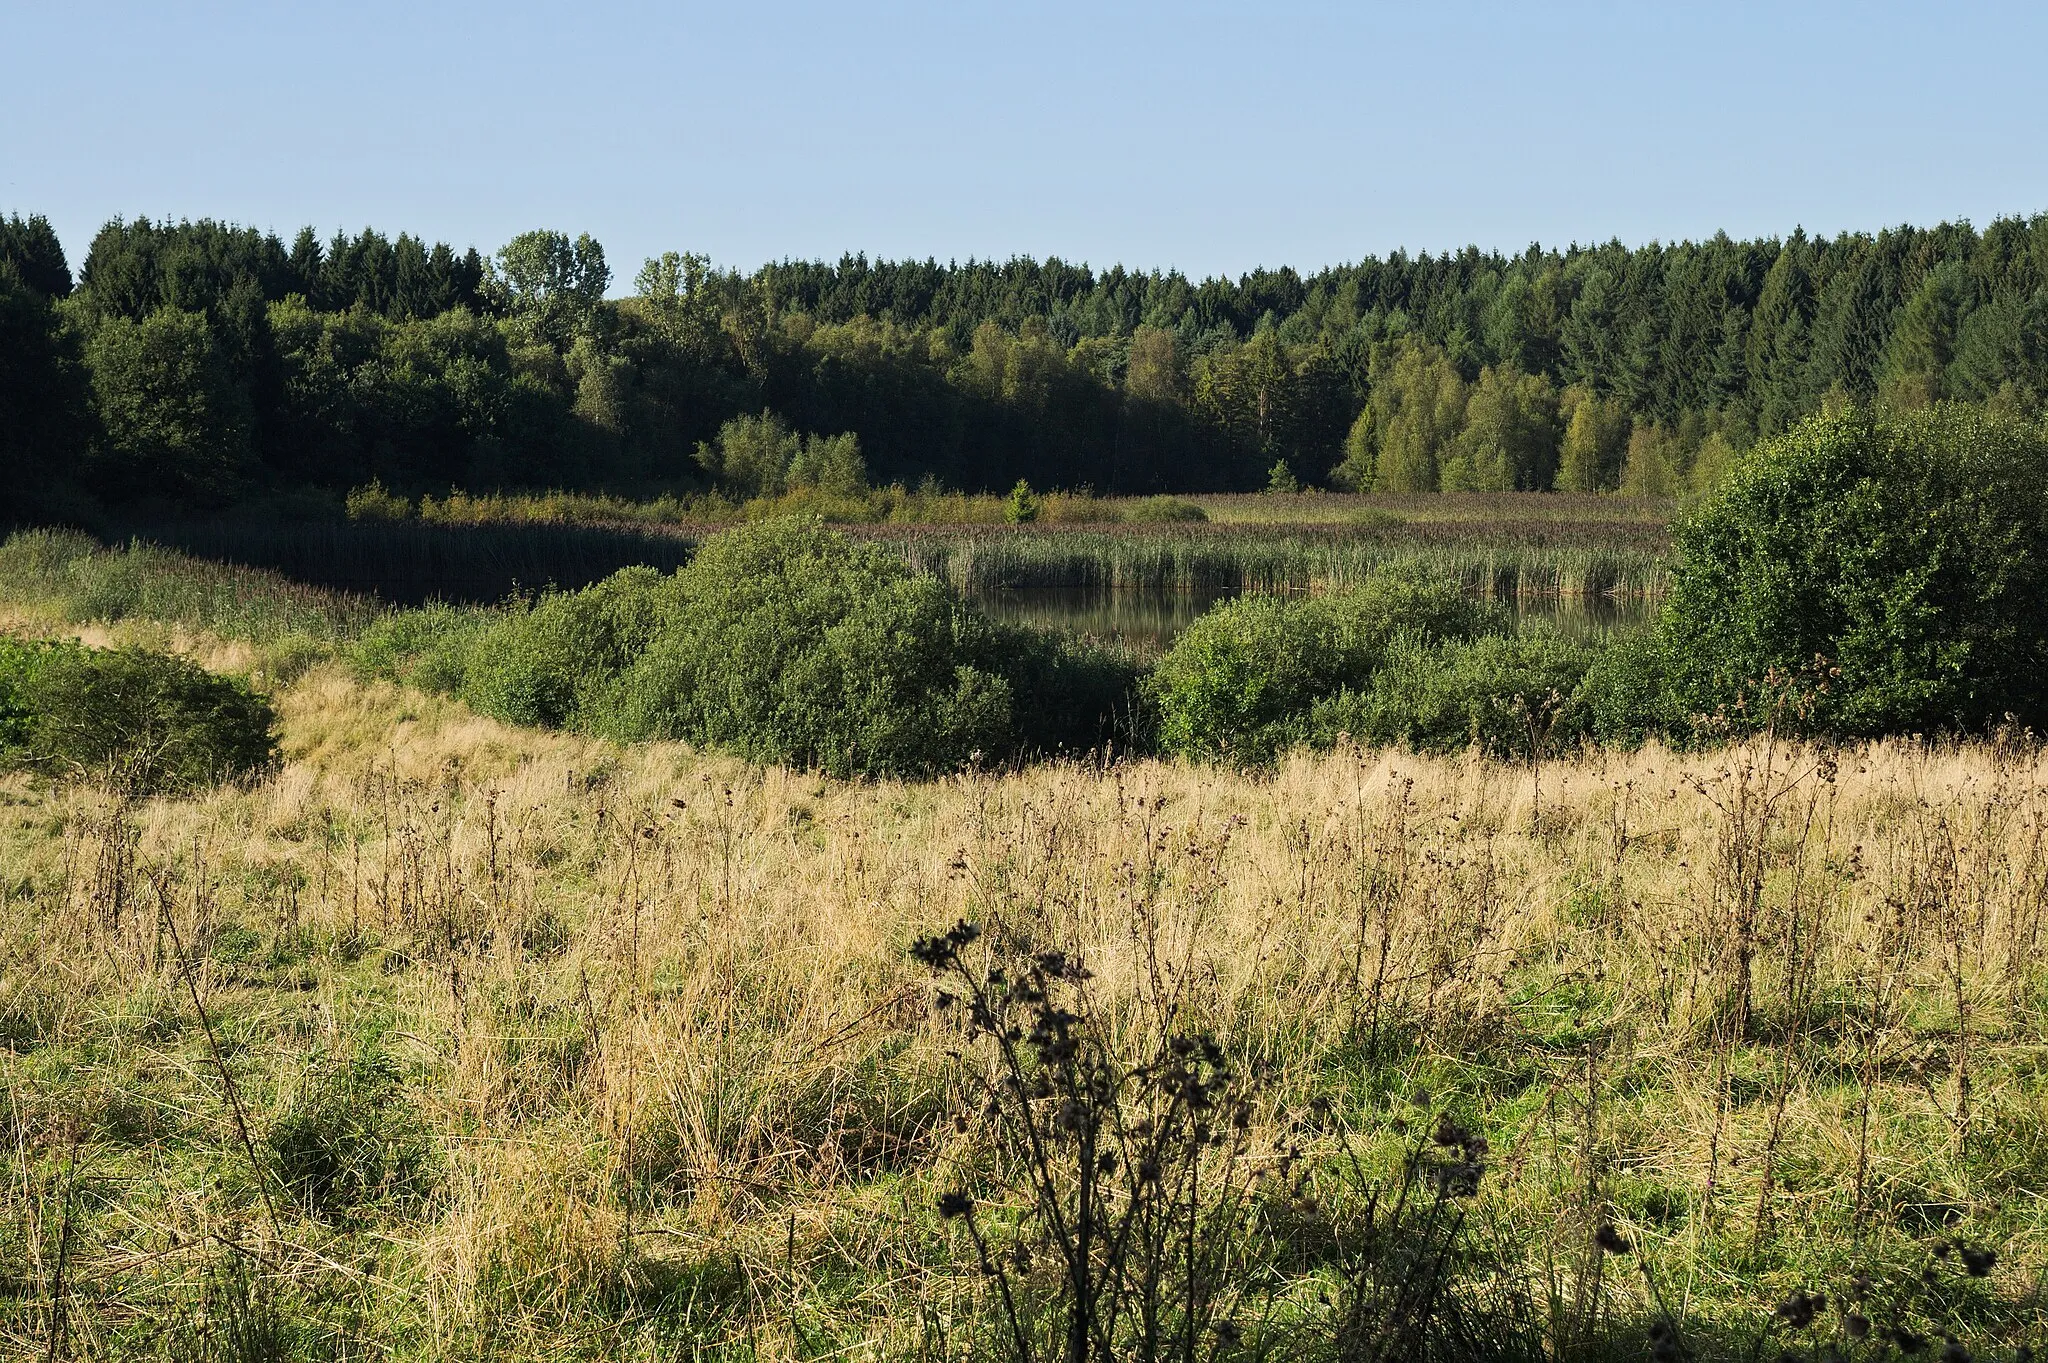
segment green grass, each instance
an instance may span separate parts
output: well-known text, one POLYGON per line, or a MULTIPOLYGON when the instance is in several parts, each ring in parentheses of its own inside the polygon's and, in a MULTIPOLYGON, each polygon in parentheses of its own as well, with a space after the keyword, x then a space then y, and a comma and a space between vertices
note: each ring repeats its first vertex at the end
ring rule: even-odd
POLYGON ((28 610, 51 613, 70 623, 148 620, 207 630, 225 637, 272 643, 293 636, 325 640, 350 638, 390 609, 370 596, 308 584, 264 568, 214 561, 139 540, 112 549, 79 532, 19 531, 0 543, 0 598, 28 610))
MULTIPOLYGON (((1398 1181, 1406 1151, 1439 1161, 1443 1117, 1488 1140, 1452 1272, 1440 1361, 1645 1359, 1663 1295, 1692 1359, 1824 1358, 1846 1328, 1832 1306, 1802 1330, 1772 1316, 1795 1292, 1824 1291, 1875 1320, 2003 1360, 2040 1333, 2048 1143, 2030 830, 2042 815, 2037 754, 1888 744, 1848 752, 1836 780, 1742 769, 1732 756, 1583 758, 1546 771, 1539 810, 1524 766, 1335 753, 1257 777, 1157 763, 1043 768, 917 784, 857 783, 482 724, 451 705, 323 676, 283 696, 291 768, 271 785, 130 806, 16 777, 0 780, 0 944, 8 964, 0 1006, 0 1353, 46 1358, 60 1302, 68 1357, 176 1360, 1006 1358, 1002 1309, 961 1223, 937 1215, 941 1194, 970 1188, 998 1253, 1036 1244, 1028 1195, 977 1095, 981 1046, 949 1022, 908 943, 971 916, 1003 954, 1060 941, 1094 970, 1083 1007, 1118 1055, 1142 1055, 1165 1022, 1213 1035, 1253 1103, 1239 1174, 1268 1169, 1231 1241, 1245 1339, 1304 1362, 1342 1359, 1342 1262, 1373 1182, 1398 1181), (1744 1026, 1720 1025, 1739 991, 1726 867, 1762 847, 1771 849, 1744 1026), (1795 778, 1799 800, 1771 815, 1722 811, 1718 794, 1795 778), (2000 1255, 1973 1277, 1955 1244, 2000 1255), (1628 1252, 1595 1251, 1604 1224, 1628 1252)), ((1028 1288, 1050 1293, 1041 1244, 1028 1288)))
POLYGON ((855 531, 897 545, 913 562, 968 590, 1032 587, 1222 591, 1323 590, 1354 585, 1381 568, 1407 569, 1488 596, 1655 595, 1664 588, 1667 539, 1663 526, 1535 521, 1514 522, 1423 522, 1361 527, 1222 524, 1095 528, 1036 526, 979 531, 946 527, 873 528, 855 531))

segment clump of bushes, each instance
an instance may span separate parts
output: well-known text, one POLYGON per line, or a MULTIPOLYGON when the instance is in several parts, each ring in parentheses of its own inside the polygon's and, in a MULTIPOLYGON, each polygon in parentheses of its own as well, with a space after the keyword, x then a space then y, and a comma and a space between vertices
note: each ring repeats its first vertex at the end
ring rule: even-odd
POLYGON ((238 680, 212 674, 185 659, 137 648, 100 650, 69 643, 0 638, 0 762, 57 776, 99 781, 130 796, 179 792, 261 774, 276 765, 275 714, 267 701, 238 680))
POLYGON ((855 543, 813 521, 784 520, 745 526, 711 538, 687 567, 672 575, 631 568, 582 591, 547 594, 529 606, 506 611, 470 635, 437 632, 417 614, 370 630, 355 654, 364 670, 430 682, 507 721, 583 730, 623 740, 670 738, 843 775, 922 774, 1031 751, 1089 747, 1107 739, 1127 711, 1136 667, 1115 655, 996 623, 883 548, 855 543))
MULTIPOLYGON (((852 542, 813 523, 778 521, 717 536, 648 605, 657 622, 620 651, 625 666, 601 686, 602 703, 584 707, 595 730, 621 738, 674 737, 762 760, 792 762, 841 774, 922 773, 1003 751, 1009 744, 1013 693, 995 662, 993 629, 934 578, 917 576, 884 549, 852 542)), ((583 665, 596 672, 611 660, 602 656, 583 665)))
MULTIPOLYGON (((519 722, 572 727, 625 739, 669 737, 844 774, 919 774, 1027 752, 1093 747, 1110 738, 1179 755, 1254 765, 1297 745, 1351 739, 1442 751, 1474 745, 1507 756, 1588 740, 1610 744, 1689 743, 1763 722, 1849 736, 2048 723, 2048 435, 1970 408, 1939 407, 1907 415, 1858 409, 1813 419, 1745 456, 1719 494, 1680 526, 1669 601, 1656 628, 1596 643, 1525 629, 1447 583, 1383 574, 1348 592, 1308 598, 1243 597, 1196 621, 1145 677, 1129 659, 990 620, 877 546, 855 545, 816 522, 764 522, 713 539, 687 568, 668 578, 642 568, 478 622, 413 615, 373 627, 357 650, 377 670, 458 691, 483 711, 519 722)), ((1164 500, 1133 507, 1133 518, 1179 516, 1164 500)))
POLYGON ((1167 753, 1260 763, 1316 735, 1315 706, 1347 691, 1364 691, 1396 648, 1405 653, 1472 638, 1502 626, 1499 617, 1449 583, 1432 583, 1402 575, 1381 575, 1343 594, 1305 598, 1243 597, 1208 613, 1185 631, 1147 679, 1146 690, 1158 713, 1158 742, 1167 753))
POLYGON ((1539 628, 1512 634, 1488 634, 1427 644, 1404 638, 1395 643, 1365 689, 1341 692, 1313 706, 1309 728, 1313 740, 1324 746, 1344 734, 1359 742, 1402 745, 1419 751, 1453 751, 1475 745, 1495 755, 1520 757, 1589 736, 1593 714, 1584 691, 1586 677, 1602 648, 1539 628))
POLYGON ((1798 689, 1800 722, 1816 730, 1853 735, 1982 728, 2010 714, 2033 726, 2048 720, 2048 438, 2039 428, 1962 405, 1939 405, 1909 414, 1862 409, 1815 418, 1753 450, 1734 470, 1720 494, 1679 527, 1660 645, 1671 666, 1669 709, 1711 714, 1746 698, 1745 713, 1756 716, 1758 691, 1774 683, 1798 689))

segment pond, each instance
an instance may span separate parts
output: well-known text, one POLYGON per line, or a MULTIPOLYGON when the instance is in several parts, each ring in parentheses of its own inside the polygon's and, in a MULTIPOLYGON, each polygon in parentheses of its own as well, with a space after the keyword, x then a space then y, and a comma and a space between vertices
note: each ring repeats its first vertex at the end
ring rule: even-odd
MULTIPOLYGON (((1236 594, 1182 590, 1098 590, 1082 588, 1010 588, 969 592, 971 599, 998 619, 1119 642, 1145 653, 1162 652, 1183 629, 1220 602, 1236 594)), ((1574 597, 1525 597, 1507 603, 1521 619, 1541 620, 1568 634, 1596 634, 1644 624, 1654 616, 1656 601, 1642 597, 1574 597)))

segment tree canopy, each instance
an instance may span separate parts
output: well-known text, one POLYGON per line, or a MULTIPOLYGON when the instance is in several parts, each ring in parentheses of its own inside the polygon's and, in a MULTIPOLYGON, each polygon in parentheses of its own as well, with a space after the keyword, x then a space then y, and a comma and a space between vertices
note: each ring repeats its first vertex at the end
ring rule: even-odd
MULTIPOLYGON (((778 262, 741 274, 680 250, 646 262, 629 297, 607 298, 613 275, 599 242, 557 231, 525 232, 489 256, 399 232, 276 235, 219 221, 114 220, 96 234, 75 277, 45 219, 0 218, 0 277, 9 372, 45 374, 46 407, 10 437, 9 457, 111 500, 140 495, 219 499, 266 487, 521 488, 689 489, 719 475, 697 455, 733 420, 769 412, 790 433, 851 433, 862 477, 979 490, 1089 486, 1107 493, 1256 489, 1280 481, 1394 490, 1553 488, 1671 493, 1709 486, 1738 452, 1819 412, 1869 400, 1907 411, 1948 399, 2031 420, 2048 400, 2048 217, 1786 238, 1388 255, 1304 274, 1282 267, 1219 280, 1036 260, 778 262)), ((836 453, 829 473, 796 476, 842 483, 857 464, 836 453)))

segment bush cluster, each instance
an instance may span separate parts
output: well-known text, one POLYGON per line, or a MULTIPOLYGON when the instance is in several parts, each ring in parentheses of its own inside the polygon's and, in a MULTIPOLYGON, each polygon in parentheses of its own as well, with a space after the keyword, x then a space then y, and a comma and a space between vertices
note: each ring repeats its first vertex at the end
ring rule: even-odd
POLYGON ((267 702, 238 680, 215 675, 184 659, 136 648, 100 650, 69 643, 0 638, 0 762, 53 775, 98 781, 131 796, 183 791, 259 774, 276 764, 275 714, 267 702))
POLYGON ((2040 428, 1957 404, 1906 413, 1859 409, 1811 420, 1757 449, 1736 467, 1725 490, 1680 526, 1661 641, 1676 709, 1712 714, 1741 702, 1753 717, 1761 695, 1793 689, 1801 722, 1814 730, 1851 735, 1981 729, 2011 716, 2037 728, 2048 716, 2048 437, 2040 428))
POLYGON ((1316 736, 1316 709, 1334 697, 1366 688, 1390 657, 1471 639, 1501 622, 1453 585, 1385 574, 1348 593, 1305 598, 1245 597, 1213 610, 1185 631, 1147 679, 1146 689, 1157 710, 1159 744, 1170 753, 1256 763, 1316 736))
POLYGON ((1158 746, 1172 754, 1255 765, 1297 745, 1327 747, 1345 738, 1435 752, 1476 746, 1499 755, 1525 755, 1536 746, 1589 736, 1600 711, 1588 694, 1588 678, 1607 645, 1570 639, 1540 626, 1517 630, 1507 613, 1472 600, 1452 585, 1385 573, 1348 592, 1304 599, 1244 598, 1211 612, 1188 629, 1150 675, 1145 687, 1156 709, 1158 746))
POLYGON ((690 565, 670 576, 635 567, 577 592, 553 593, 501 613, 482 627, 442 629, 428 611, 396 617, 365 634, 356 655, 364 669, 456 692, 481 711, 512 722, 576 729, 622 740, 668 738, 843 775, 922 774, 1029 752, 1092 747, 1110 739, 1128 709, 1135 669, 1116 656, 993 621, 880 547, 856 544, 812 521, 783 520, 742 527, 710 539, 690 565))

